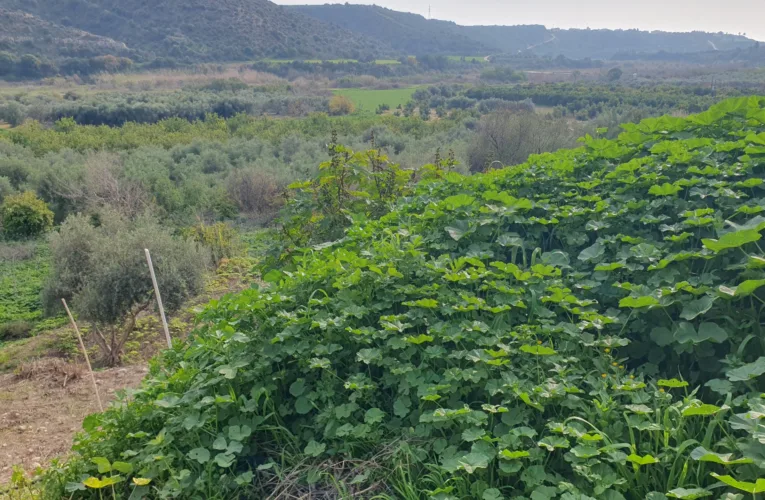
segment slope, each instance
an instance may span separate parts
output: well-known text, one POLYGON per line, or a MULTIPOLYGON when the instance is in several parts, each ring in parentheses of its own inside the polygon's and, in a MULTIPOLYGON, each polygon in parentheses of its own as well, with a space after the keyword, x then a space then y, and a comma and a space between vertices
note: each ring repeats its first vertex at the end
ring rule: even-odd
POLYGON ((369 35, 400 50, 415 54, 477 54, 485 52, 508 52, 531 51, 536 54, 556 56, 560 54, 570 58, 610 59, 618 52, 633 52, 648 53, 663 51, 682 53, 704 51, 714 47, 720 50, 746 48, 755 42, 743 36, 702 32, 680 33, 633 30, 548 29, 540 25, 498 26, 462 26, 451 22, 436 20, 428 20, 418 15, 395 11, 371 5, 343 4, 308 5, 291 7, 294 11, 328 22, 332 22, 346 29, 369 35))
POLYGON ((478 55, 490 53, 493 49, 480 41, 475 40, 460 32, 462 27, 452 22, 437 20, 429 20, 420 15, 397 11, 373 5, 327 4, 325 5, 306 5, 289 7, 294 11, 349 30, 364 34, 407 54, 418 55, 433 54, 456 55, 478 55))
POLYGON ((64 24, 123 42, 133 48, 152 53, 157 56, 189 61, 214 61, 243 60, 264 57, 314 57, 331 58, 342 57, 355 58, 374 57, 385 54, 390 50, 386 45, 368 39, 361 35, 333 28, 326 24, 285 9, 267 0, 165 0, 158 2, 143 0, 74 0, 63 2, 56 0, 0 0, 0 6, 28 12, 51 22, 64 24))
POLYGON ((124 43, 76 29, 49 22, 31 14, 19 11, 0 9, 0 51, 6 51, 15 54, 30 54, 50 58, 73 57, 89 57, 105 55, 129 55, 130 51, 124 43))

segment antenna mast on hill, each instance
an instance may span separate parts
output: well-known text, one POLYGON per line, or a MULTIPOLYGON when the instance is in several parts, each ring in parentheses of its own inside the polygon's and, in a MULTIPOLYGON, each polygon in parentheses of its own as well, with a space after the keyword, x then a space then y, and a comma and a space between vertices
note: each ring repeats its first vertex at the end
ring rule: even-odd
POLYGON ((429 3, 428 19, 430 20, 432 19, 431 10, 431 6, 429 3))

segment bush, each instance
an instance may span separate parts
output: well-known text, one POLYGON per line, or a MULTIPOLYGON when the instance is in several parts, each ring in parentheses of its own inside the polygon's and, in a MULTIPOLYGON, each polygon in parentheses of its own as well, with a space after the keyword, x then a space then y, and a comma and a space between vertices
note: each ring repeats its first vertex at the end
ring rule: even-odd
POLYGON ((238 233, 229 225, 221 222, 209 225, 201 221, 194 225, 186 229, 181 233, 186 237, 190 239, 209 251, 213 260, 216 265, 225 259, 230 259, 242 255, 244 249, 238 233))
POLYGON ((15 102, 8 102, 0 107, 0 120, 4 121, 14 127, 22 124, 24 119, 24 114, 20 105, 15 102))
POLYGON ((15 321, 1 324, 0 325, 0 342, 3 341, 15 340, 25 338, 29 336, 32 330, 32 325, 25 321, 15 321))
POLYGON ((329 102, 329 106, 330 114, 335 115, 345 115, 352 114, 355 110, 355 106, 353 102, 348 97, 341 95, 334 95, 329 102))
POLYGON ((478 137, 471 143, 468 154, 470 171, 477 172, 496 166, 516 165, 526 161, 531 154, 537 154, 575 146, 579 133, 578 128, 571 125, 568 121, 547 119, 529 112, 499 111, 482 117, 478 127, 478 137))
POLYGON ((53 222, 53 213, 44 201, 38 199, 33 192, 28 191, 23 193, 6 197, 0 208, 0 224, 5 235, 11 239, 19 239, 37 236, 51 229, 53 222))
POLYGON ((5 198, 14 193, 15 191, 9 179, 5 177, 0 176, 0 204, 2 204, 5 198))
POLYGON ((57 310, 61 297, 70 301, 74 312, 81 318, 91 323, 93 332, 92 339, 99 345, 104 362, 110 366, 119 363, 125 343, 129 340, 138 315, 153 306, 155 299, 143 248, 150 248, 164 305, 171 312, 202 289, 202 279, 206 263, 205 254, 192 242, 173 238, 156 220, 144 215, 133 221, 111 212, 105 212, 100 218, 100 225, 96 228, 87 217, 79 215, 69 217, 57 233, 51 237, 52 273, 43 293, 48 312, 57 310))
POLYGON ((256 168, 249 168, 235 171, 229 176, 227 183, 227 191, 230 198, 234 200, 241 212, 263 216, 268 219, 277 212, 282 203, 282 194, 284 186, 272 173, 256 168))
POLYGON ((614 68, 613 68, 608 71, 606 76, 608 81, 615 82, 621 79, 621 78, 623 74, 623 70, 617 67, 616 67, 614 68))

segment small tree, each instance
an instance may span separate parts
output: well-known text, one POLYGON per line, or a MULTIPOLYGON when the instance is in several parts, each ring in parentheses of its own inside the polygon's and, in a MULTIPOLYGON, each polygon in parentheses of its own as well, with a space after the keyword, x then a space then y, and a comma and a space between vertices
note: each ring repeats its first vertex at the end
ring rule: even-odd
POLYGON ((207 260, 205 253, 190 241, 174 238, 151 217, 142 216, 132 221, 112 212, 106 212, 101 217, 101 224, 96 228, 86 216, 78 215, 69 217, 51 239, 52 263, 53 272, 43 292, 43 298, 49 312, 57 307, 61 297, 70 301, 80 318, 91 323, 93 339, 101 350, 105 364, 112 366, 120 362, 124 346, 132 334, 138 315, 154 304, 153 288, 143 249, 150 248, 164 305, 170 311, 177 309, 184 301, 201 290, 203 273, 207 260))
POLYGON ((611 69, 607 72, 607 77, 608 81, 615 82, 620 80, 623 74, 623 72, 620 68, 616 67, 611 69))
POLYGON ((21 125, 24 120, 24 113, 21 107, 18 103, 12 101, 0 107, 0 119, 6 122, 13 127, 21 125))
POLYGON ((345 115, 353 113, 355 110, 355 106, 351 100, 347 97, 342 95, 335 95, 330 99, 329 106, 330 114, 335 115, 345 115))
POLYGON ((47 231, 52 227, 54 215, 45 202, 41 200, 30 190, 16 195, 7 196, 0 207, 0 223, 6 236, 11 239, 19 239, 37 236, 47 231))

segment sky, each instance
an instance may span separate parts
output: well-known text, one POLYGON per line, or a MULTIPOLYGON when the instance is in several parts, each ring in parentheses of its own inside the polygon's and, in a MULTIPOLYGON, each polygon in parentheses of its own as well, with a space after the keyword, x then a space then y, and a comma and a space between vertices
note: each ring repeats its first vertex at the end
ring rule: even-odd
MULTIPOLYGON (((427 16, 430 5, 433 18, 453 21, 465 25, 488 24, 542 24, 550 28, 599 28, 624 29, 635 28, 647 30, 724 32, 737 34, 744 33, 756 40, 765 41, 765 0, 378 0, 374 1, 354 0, 348 3, 375 4, 396 10, 411 12, 427 16)), ((274 0, 281 5, 343 3, 336 0, 274 0)))

